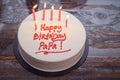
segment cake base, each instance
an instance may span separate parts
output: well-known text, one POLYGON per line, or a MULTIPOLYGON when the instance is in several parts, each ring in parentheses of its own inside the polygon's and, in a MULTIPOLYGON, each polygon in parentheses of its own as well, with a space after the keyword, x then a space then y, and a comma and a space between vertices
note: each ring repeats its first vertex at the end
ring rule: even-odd
POLYGON ((88 39, 86 39, 85 46, 85 48, 82 56, 78 62, 73 66, 65 70, 56 72, 48 72, 39 70, 34 68, 24 61, 19 52, 18 45, 19 45, 18 42, 18 38, 16 37, 14 41, 14 45, 13 48, 14 54, 16 57, 16 58, 18 61, 22 66, 22 67, 31 72, 38 75, 45 76, 58 76, 63 75, 70 72, 71 71, 76 69, 84 63, 87 57, 89 48, 88 41, 88 39))

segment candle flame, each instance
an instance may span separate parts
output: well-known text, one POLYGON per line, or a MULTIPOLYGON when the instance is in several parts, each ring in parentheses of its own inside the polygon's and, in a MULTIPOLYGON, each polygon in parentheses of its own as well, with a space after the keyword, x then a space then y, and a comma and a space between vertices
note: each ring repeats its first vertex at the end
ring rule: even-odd
POLYGON ((36 19, 35 21, 36 25, 38 22, 36 19))
POLYGON ((60 6, 59 9, 62 9, 62 6, 60 6))
POLYGON ((69 16, 69 15, 67 15, 66 17, 68 20, 69 16))
POLYGON ((38 5, 37 4, 33 6, 34 9, 37 8, 38 5))
POLYGON ((44 4, 44 8, 46 8, 46 1, 44 4))
POLYGON ((54 10, 54 6, 50 7, 53 9, 51 10, 54 10))

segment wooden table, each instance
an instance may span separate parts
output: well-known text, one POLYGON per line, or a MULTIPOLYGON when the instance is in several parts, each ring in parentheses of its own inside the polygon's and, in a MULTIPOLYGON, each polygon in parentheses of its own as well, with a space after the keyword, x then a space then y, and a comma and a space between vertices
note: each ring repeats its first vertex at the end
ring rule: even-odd
POLYGON ((53 77, 44 77, 36 75, 27 71, 19 64, 14 56, 10 56, 4 57, 6 56, 1 56, 0 59, 0 80, 26 80, 27 79, 32 80, 81 80, 79 79, 88 80, 115 80, 120 79, 120 57, 106 57, 102 58, 98 57, 88 57, 85 63, 80 67, 76 70, 71 72, 71 73, 61 76, 53 77))

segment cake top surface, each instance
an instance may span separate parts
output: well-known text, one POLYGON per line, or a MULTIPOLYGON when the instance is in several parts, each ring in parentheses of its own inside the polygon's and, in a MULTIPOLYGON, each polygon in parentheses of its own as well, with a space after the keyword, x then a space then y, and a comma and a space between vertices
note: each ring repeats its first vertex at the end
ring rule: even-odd
POLYGON ((44 22, 41 17, 43 12, 42 10, 35 13, 36 14, 36 18, 37 30, 35 30, 35 22, 33 21, 32 14, 27 17, 21 24, 18 31, 18 40, 21 47, 26 53, 27 54, 32 57, 38 60, 43 61, 50 62, 54 62, 63 61, 69 59, 69 58, 74 56, 77 55, 84 46, 86 38, 86 33, 84 28, 81 22, 75 17, 71 14, 67 12, 63 11, 61 11, 61 19, 62 20, 58 21, 58 10, 54 10, 53 13, 53 19, 51 22, 50 17, 50 9, 46 10, 45 18, 44 22), (66 16, 69 15, 69 17, 66 22, 66 16), (67 23, 67 27, 66 25, 67 23))

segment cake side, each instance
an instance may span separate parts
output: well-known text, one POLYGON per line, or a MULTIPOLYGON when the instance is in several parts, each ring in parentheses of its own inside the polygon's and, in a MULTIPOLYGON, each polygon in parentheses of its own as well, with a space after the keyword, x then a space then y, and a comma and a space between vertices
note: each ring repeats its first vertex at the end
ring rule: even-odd
POLYGON ((77 53, 78 54, 66 60, 57 62, 53 62, 41 61, 29 56, 27 53, 25 53, 23 49, 19 46, 19 50, 21 54, 22 58, 23 56, 24 61, 25 61, 31 66, 36 69, 47 72, 57 72, 68 69, 69 68, 73 66, 79 61, 82 56, 84 51, 84 47, 77 53))

